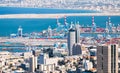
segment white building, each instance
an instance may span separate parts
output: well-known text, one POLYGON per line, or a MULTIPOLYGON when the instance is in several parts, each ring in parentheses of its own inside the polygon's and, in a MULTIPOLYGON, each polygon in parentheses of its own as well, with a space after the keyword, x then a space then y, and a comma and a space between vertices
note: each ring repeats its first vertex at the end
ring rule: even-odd
POLYGON ((30 60, 29 65, 30 63, 29 72, 30 72, 34 73, 36 68, 37 68, 37 57, 31 56, 29 62, 30 60))
POLYGON ((85 68, 85 70, 89 70, 93 68, 93 66, 92 62, 88 61, 90 60, 85 60, 84 66, 85 68))
POLYGON ((54 58, 49 58, 48 54, 43 54, 43 53, 39 55, 41 56, 38 56, 39 70, 36 70, 44 73, 51 73, 49 72, 58 73, 58 71, 54 70, 56 69, 54 68, 58 66, 58 62, 59 60, 63 60, 63 58, 53 57, 54 58))

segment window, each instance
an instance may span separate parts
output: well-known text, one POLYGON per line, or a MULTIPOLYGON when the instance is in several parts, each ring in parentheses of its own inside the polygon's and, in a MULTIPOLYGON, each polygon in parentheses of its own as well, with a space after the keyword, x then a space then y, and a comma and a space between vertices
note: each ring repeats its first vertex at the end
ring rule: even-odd
POLYGON ((103 45, 102 47, 102 55, 103 53, 103 45))
POLYGON ((103 61, 102 63, 102 71, 103 69, 103 61))

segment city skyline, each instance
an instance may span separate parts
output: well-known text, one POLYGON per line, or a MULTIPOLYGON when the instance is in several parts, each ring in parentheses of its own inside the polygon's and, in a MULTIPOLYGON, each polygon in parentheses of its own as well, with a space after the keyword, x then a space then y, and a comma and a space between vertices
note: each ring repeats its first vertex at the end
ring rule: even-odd
POLYGON ((0 0, 0 73, 120 73, 120 0, 65 0, 0 0))

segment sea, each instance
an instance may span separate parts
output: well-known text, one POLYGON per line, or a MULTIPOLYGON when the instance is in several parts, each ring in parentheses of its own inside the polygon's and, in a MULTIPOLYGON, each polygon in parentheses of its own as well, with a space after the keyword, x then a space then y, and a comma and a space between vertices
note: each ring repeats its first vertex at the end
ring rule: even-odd
MULTIPOLYGON (((23 33, 42 32, 40 31, 46 30, 50 25, 52 28, 53 29, 57 27, 57 19, 51 18, 53 19, 43 18, 45 19, 39 18, 32 18, 34 19, 30 18, 31 19, 27 18, 0 18, 0 37, 8 37, 11 35, 9 34, 15 33, 16 35, 18 27, 21 26, 23 29, 23 33)), ((27 8, 11 7, 0 7, 0 15, 11 14, 56 14, 61 13, 59 14, 66 13, 99 13, 98 11, 90 10, 77 10, 73 9, 75 10, 65 9, 58 9, 42 8, 27 8)), ((80 25, 83 26, 92 26, 92 16, 65 16, 67 17, 66 19, 68 24, 70 24, 72 21, 74 24, 77 23, 79 20, 80 25)), ((95 16, 94 19, 95 17, 95 22, 98 27, 100 27, 105 28, 106 26, 106 21, 108 21, 108 18, 109 16, 95 16)), ((119 23, 120 25, 120 16, 110 16, 111 17, 111 21, 116 27, 119 23)), ((11 49, 13 50, 9 52, 23 52, 27 50, 23 50, 19 49, 19 50, 15 48, 16 49, 11 49)), ((64 16, 63 18, 59 18, 59 22, 62 24, 64 24, 64 16)), ((0 47, 0 51, 2 51, 2 48, 4 47, 0 47)), ((3 48, 7 48, 9 47, 5 47, 3 48)))
MULTIPOLYGON (((23 33, 39 32, 43 31, 41 30, 46 30, 50 25, 52 28, 53 29, 57 27, 57 20, 55 19, 51 19, 43 18, 45 19, 39 18, 30 19, 26 18, 15 18, 17 19, 9 18, 0 18, 0 37, 5 37, 10 36, 11 33, 17 33, 17 30, 20 25, 23 29, 23 33)), ((87 10, 77 10, 73 9, 75 10, 65 9, 57 9, 41 8, 28 8, 12 7, 0 7, 0 15, 11 14, 48 14, 63 13, 98 13, 97 11, 87 10)), ((79 21, 80 25, 83 26, 91 26, 92 24, 92 16, 69 16, 66 18, 68 23, 70 24, 71 22, 75 23, 79 21)), ((106 25, 106 21, 108 21, 108 17, 110 16, 95 16, 95 22, 98 27, 103 27, 104 29, 106 25)), ((119 23, 120 25, 120 16, 111 16, 111 21, 116 27, 119 23)), ((59 20, 61 24, 64 24, 64 18, 60 18, 59 20)))

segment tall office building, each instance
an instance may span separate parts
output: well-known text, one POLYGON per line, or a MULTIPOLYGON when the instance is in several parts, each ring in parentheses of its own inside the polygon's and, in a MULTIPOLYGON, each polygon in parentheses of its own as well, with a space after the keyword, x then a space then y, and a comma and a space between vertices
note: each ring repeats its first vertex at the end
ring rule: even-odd
POLYGON ((37 68, 37 64, 38 64, 37 60, 39 60, 37 58, 39 57, 35 56, 34 57, 34 61, 35 71, 37 68))
POLYGON ((78 21, 75 27, 76 29, 76 43, 79 43, 80 41, 80 26, 78 21))
POLYGON ((72 55, 78 55, 82 54, 82 49, 80 44, 79 43, 75 43, 72 48, 72 55))
POLYGON ((34 56, 31 56, 29 62, 30 65, 29 70, 30 73, 34 73, 35 72, 35 68, 34 63, 35 65, 34 60, 34 56))
POLYGON ((72 55, 72 48, 73 46, 76 42, 76 32, 74 28, 70 28, 70 29, 68 33, 68 48, 69 56, 72 55))
POLYGON ((80 28, 79 21, 75 26, 75 28, 71 22, 71 26, 68 33, 68 47, 69 55, 73 55, 73 48, 74 50, 73 46, 75 43, 79 43, 80 37, 80 28))
POLYGON ((118 73, 118 45, 105 45, 101 46, 98 46, 97 49, 97 73, 118 73))
POLYGON ((37 70, 37 57, 36 57, 32 55, 30 58, 29 63, 30 64, 29 71, 30 73, 34 73, 35 71, 36 68, 37 70))

